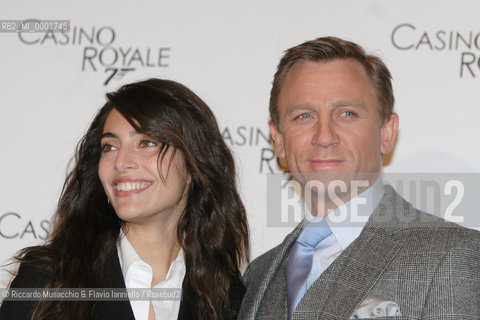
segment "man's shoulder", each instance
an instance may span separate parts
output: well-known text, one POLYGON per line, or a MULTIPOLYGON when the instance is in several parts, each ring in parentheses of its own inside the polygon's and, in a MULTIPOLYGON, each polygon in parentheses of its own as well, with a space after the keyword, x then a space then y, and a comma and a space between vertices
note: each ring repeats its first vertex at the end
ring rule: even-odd
POLYGON ((276 246, 259 256, 251 262, 244 274, 243 279, 244 283, 248 285, 252 282, 260 281, 265 278, 265 276, 269 274, 269 272, 275 272, 276 268, 280 264, 282 260, 288 252, 289 249, 302 230, 307 220, 302 220, 290 233, 286 235, 282 242, 276 246))
POLYGON ((396 232, 408 234, 419 233, 434 233, 450 239, 454 238, 460 240, 464 239, 471 241, 478 242, 480 238, 480 232, 476 230, 467 228, 453 222, 448 221, 439 216, 424 212, 416 208, 399 194, 390 186, 387 186, 385 195, 379 206, 381 214, 374 214, 371 225, 376 226, 383 226, 391 231, 396 232))
MULTIPOLYGON (((427 213, 415 208, 405 200, 401 198, 404 202, 408 203, 409 209, 405 211, 405 206, 402 207, 401 214, 393 219, 398 223, 396 227, 390 230, 396 238, 400 238, 402 242, 418 248, 425 247, 425 243, 428 243, 429 249, 434 250, 447 251, 456 248, 470 248, 473 250, 480 251, 480 231, 467 228, 453 222, 448 221, 441 217, 427 213)), ((396 197, 401 197, 397 193, 396 197)))
POLYGON ((244 281, 247 286, 254 282, 258 281, 264 278, 272 264, 274 259, 279 255, 282 244, 280 244, 264 253, 253 260, 248 267, 243 277, 244 281))
POLYGON ((277 268, 287 253, 291 244, 293 243, 303 227, 303 220, 294 230, 285 237, 281 243, 264 253, 253 260, 248 267, 243 276, 243 281, 246 285, 247 289, 258 282, 264 279, 268 276, 270 272, 276 272, 277 268))
POLYGON ((470 229, 444 219, 418 210, 418 216, 423 219, 419 222, 411 224, 406 232, 406 238, 413 242, 423 239, 427 240, 431 245, 431 249, 442 249, 447 250, 455 248, 468 248, 480 252, 480 231, 474 229, 470 229))
POLYGON ((260 302, 258 296, 265 288, 266 283, 262 283, 268 276, 269 272, 274 269, 272 266, 279 254, 281 254, 281 243, 256 258, 251 262, 243 276, 243 282, 246 287, 246 291, 242 302, 238 317, 238 319, 251 319, 255 318, 254 314, 256 309, 256 305, 260 302))

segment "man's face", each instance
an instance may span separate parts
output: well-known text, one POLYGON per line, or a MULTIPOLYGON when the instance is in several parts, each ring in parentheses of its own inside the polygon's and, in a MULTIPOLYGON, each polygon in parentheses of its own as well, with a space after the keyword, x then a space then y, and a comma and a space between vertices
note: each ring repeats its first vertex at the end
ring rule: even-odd
POLYGON ((338 59, 328 62, 305 62, 295 66, 288 74, 278 97, 279 127, 270 122, 270 128, 275 144, 278 157, 285 158, 289 169, 298 181, 303 184, 313 179, 324 180, 327 176, 344 181, 366 176, 370 183, 373 183, 381 169, 381 154, 389 153, 393 147, 399 120, 396 114, 383 124, 380 119, 377 95, 364 68, 359 62, 352 59, 338 59))

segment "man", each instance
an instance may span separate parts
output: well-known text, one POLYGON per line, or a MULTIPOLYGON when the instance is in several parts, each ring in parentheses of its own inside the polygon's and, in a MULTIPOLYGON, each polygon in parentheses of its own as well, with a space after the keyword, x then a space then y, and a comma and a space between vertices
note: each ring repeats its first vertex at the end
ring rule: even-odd
POLYGON ((280 62, 274 78, 270 99, 271 133, 278 158, 284 158, 289 170, 304 189, 308 213, 315 217, 314 221, 303 221, 277 246, 252 262, 244 275, 247 290, 238 319, 357 319, 361 318, 430 319, 480 319, 480 232, 469 230, 416 210, 389 186, 383 186, 381 179, 382 155, 390 153, 394 146, 398 125, 398 116, 393 111, 394 100, 390 72, 379 58, 366 54, 363 49, 354 43, 331 37, 309 41, 287 50, 280 62), (346 212, 347 223, 335 224, 333 217, 341 216, 346 212), (362 223, 351 223, 354 217, 366 217, 362 223))

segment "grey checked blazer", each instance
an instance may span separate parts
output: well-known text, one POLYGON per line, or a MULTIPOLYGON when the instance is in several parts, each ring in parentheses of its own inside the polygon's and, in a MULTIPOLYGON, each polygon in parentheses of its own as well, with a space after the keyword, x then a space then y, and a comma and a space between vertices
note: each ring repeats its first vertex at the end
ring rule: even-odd
MULTIPOLYGON (((427 320, 480 319, 480 232, 461 227, 415 209, 395 192, 392 187, 387 186, 385 194, 360 235, 311 286, 299 304, 293 315, 293 319, 349 319, 364 299, 368 296, 378 296, 394 302, 399 306, 402 317, 385 317, 379 319, 423 319, 427 320)), ((302 230, 304 221, 286 237, 282 243, 253 261, 245 273, 244 278, 247 288, 238 319, 287 319, 287 308, 286 285, 284 266, 290 250, 295 240, 302 230)))

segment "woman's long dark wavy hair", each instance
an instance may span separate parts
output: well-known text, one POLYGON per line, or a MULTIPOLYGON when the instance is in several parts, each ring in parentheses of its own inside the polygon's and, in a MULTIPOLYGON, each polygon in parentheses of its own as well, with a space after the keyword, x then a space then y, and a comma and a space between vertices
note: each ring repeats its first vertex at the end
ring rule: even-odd
MULTIPOLYGON (((100 110, 77 147, 75 165, 68 175, 57 208, 51 232, 45 245, 23 249, 17 257, 21 262, 34 265, 49 275, 48 288, 87 288, 96 286, 95 274, 102 269, 108 256, 115 252, 122 223, 109 203, 98 176, 98 166, 101 155, 101 139, 105 121, 111 110, 115 109, 122 114, 137 131, 148 136, 164 145, 159 158, 169 147, 182 153, 186 169, 190 176, 187 205, 179 220, 176 236, 184 251, 187 268, 186 274, 196 297, 195 309, 200 319, 219 319, 226 314, 234 315, 229 302, 229 291, 232 284, 240 284, 241 274, 239 268, 249 260, 249 245, 246 213, 236 188, 236 174, 234 160, 221 135, 213 113, 201 99, 186 87, 176 82, 157 79, 151 79, 126 85, 115 92, 107 94, 107 102, 100 110)), ((39 301, 35 308, 32 319, 44 319, 54 315, 67 319, 85 319, 92 310, 92 304, 84 301, 62 302, 39 301)))

